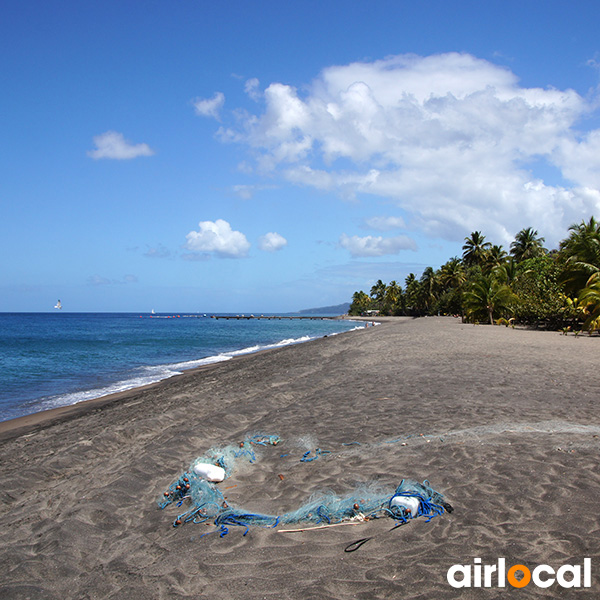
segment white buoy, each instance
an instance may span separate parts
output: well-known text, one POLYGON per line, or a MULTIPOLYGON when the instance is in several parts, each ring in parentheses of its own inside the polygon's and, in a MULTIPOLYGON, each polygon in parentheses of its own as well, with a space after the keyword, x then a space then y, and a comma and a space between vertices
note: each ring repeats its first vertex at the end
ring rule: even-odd
POLYGON ((214 483, 222 482, 225 478, 225 472, 223 468, 216 465, 205 463, 196 463, 193 468, 194 473, 203 478, 211 482, 216 482, 214 483))
POLYGON ((411 517, 416 517, 419 509, 420 503, 419 499, 415 497, 405 496, 399 496, 393 497, 390 503, 391 506, 396 506, 400 508, 403 508, 411 514, 411 517))

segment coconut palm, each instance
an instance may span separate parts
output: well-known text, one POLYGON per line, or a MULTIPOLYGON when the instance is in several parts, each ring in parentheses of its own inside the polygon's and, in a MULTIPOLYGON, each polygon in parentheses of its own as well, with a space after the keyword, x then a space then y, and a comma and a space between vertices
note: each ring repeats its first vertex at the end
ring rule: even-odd
POLYGON ((463 263, 458 257, 454 257, 441 267, 439 276, 440 282, 445 288, 446 290, 450 288, 459 289, 462 287, 466 280, 466 275, 463 263))
POLYGON ((498 267, 503 265, 506 262, 507 254, 501 245, 492 245, 484 255, 484 263, 483 267, 486 272, 489 272, 498 267))
POLYGON ((462 293, 467 277, 466 271, 462 260, 455 256, 442 266, 439 271, 438 277, 441 288, 438 307, 443 312, 448 312, 454 314, 460 313, 464 318, 464 312, 462 308, 462 293))
POLYGON ((419 304, 425 311, 429 312, 436 299, 439 285, 439 280, 436 273, 432 267, 427 267, 424 271, 419 282, 419 297, 419 304))
POLYGON ((502 283, 492 276, 486 276, 480 275, 473 280, 463 297, 463 302, 468 317, 474 318, 478 315, 486 314, 489 319, 490 324, 494 325, 494 312, 501 311, 509 308, 512 303, 516 302, 516 297, 508 285, 502 283))
POLYGON ((383 303, 386 290, 386 286, 380 278, 376 283, 371 289, 370 293, 371 297, 374 301, 379 309, 381 309, 383 303))
POLYGON ((402 287, 393 279, 386 287, 383 303, 385 313, 386 312, 390 312, 395 313, 401 309, 402 299, 402 287))
POLYGON ((600 271, 592 275, 587 282, 586 286, 582 291, 580 295, 580 301, 585 307, 587 317, 584 323, 584 329, 587 329, 591 333, 595 330, 600 330, 600 271))
POLYGON ((518 266, 516 261, 512 256, 510 259, 506 260, 501 264, 494 267, 492 271, 493 276, 500 282, 510 286, 516 278, 518 273, 518 266))
POLYGON ((419 290, 419 283, 414 273, 410 273, 405 279, 405 299, 406 307, 410 310, 414 310, 418 308, 419 290))
POLYGON ((511 244, 510 249, 511 254, 517 262, 531 258, 535 258, 547 252, 543 245, 545 238, 541 237, 538 237, 538 232, 530 227, 523 229, 516 234, 515 239, 511 244))
POLYGON ((463 261, 468 266, 481 265, 484 261, 487 250, 491 247, 491 243, 484 241, 485 237, 478 231, 474 231, 470 236, 465 238, 465 243, 462 248, 463 250, 463 261))
POLYGON ((587 224, 584 220, 579 224, 574 224, 569 227, 570 234, 568 238, 562 241, 560 245, 560 256, 565 262, 565 271, 562 279, 569 290, 576 292, 586 286, 589 279, 593 274, 600 272, 600 223, 592 216, 587 224))
POLYGON ((349 310, 349 314, 358 315, 362 314, 370 308, 371 298, 363 291, 358 291, 353 294, 352 302, 349 310))

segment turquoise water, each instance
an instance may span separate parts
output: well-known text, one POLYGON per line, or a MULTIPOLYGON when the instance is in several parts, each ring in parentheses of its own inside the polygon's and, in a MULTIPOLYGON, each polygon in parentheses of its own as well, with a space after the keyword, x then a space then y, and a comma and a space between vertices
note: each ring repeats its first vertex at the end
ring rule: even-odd
POLYGON ((56 407, 68 405, 161 380, 197 366, 230 359, 237 355, 274 347, 297 343, 362 327, 358 322, 335 320, 227 320, 207 318, 200 315, 146 315, 119 313, 0 313, 0 421, 56 407))

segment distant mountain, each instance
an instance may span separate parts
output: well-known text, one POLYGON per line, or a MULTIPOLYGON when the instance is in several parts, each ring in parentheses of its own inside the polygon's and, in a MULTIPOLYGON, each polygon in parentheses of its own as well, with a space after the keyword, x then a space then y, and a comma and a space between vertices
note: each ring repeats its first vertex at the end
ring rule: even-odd
POLYGON ((306 309, 299 311, 299 314, 313 315, 340 315, 345 314, 349 311, 350 303, 344 303, 339 305, 323 307, 306 309))

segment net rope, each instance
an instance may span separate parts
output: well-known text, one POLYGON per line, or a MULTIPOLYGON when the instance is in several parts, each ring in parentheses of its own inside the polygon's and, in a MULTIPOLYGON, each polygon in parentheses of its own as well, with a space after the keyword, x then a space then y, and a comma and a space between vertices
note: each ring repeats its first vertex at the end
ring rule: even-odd
MULTIPOLYGON (((248 437, 238 445, 212 448, 203 456, 195 460, 187 471, 183 472, 168 488, 157 503, 162 510, 172 505, 180 508, 185 504, 187 509, 177 515, 173 523, 174 528, 186 523, 204 523, 212 521, 221 537, 229 532, 230 527, 242 527, 244 537, 252 526, 273 528, 289 524, 310 523, 316 525, 341 523, 345 521, 365 521, 385 517, 391 518, 398 524, 404 524, 415 518, 425 517, 427 522, 445 512, 451 512, 452 508, 444 499, 443 495, 432 488, 427 480, 421 483, 404 478, 393 492, 384 492, 379 488, 363 485, 342 496, 327 491, 315 493, 297 510, 279 515, 262 514, 246 510, 228 502, 216 483, 207 480, 194 471, 194 466, 200 463, 210 464, 223 468, 226 478, 231 477, 239 460, 255 463, 258 459, 257 451, 260 447, 275 446, 283 441, 276 435, 256 434, 248 437)), ((318 448, 303 453, 300 462, 311 462, 331 452, 318 448)))

